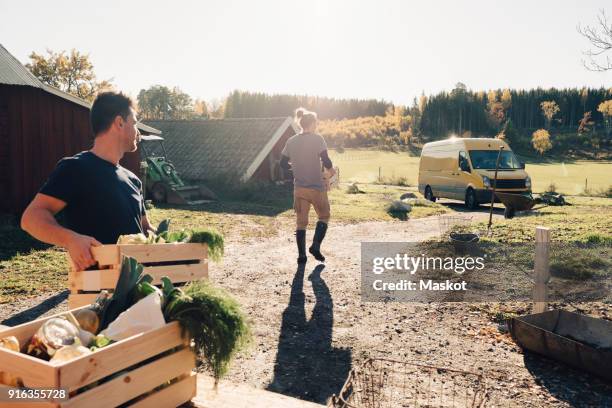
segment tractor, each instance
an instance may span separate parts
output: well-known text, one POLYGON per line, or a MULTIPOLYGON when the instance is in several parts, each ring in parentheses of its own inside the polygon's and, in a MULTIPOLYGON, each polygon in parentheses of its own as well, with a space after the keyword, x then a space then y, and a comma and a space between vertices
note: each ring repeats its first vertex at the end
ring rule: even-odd
POLYGON ((186 185, 179 175, 174 165, 168 160, 162 137, 153 135, 142 135, 140 144, 142 155, 141 167, 143 175, 143 188, 145 195, 157 203, 180 204, 195 205, 208 202, 217 198, 215 194, 204 186, 186 185))

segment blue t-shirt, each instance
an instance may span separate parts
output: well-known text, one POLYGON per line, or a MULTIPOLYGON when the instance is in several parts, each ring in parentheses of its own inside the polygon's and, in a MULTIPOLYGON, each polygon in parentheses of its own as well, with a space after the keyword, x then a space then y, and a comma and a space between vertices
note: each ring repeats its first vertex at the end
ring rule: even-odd
POLYGON ((142 218, 145 214, 144 200, 141 193, 142 183, 132 172, 119 165, 115 165, 97 156, 91 152, 85 151, 71 157, 67 157, 59 161, 55 169, 41 189, 40 193, 54 197, 63 201, 67 204, 64 210, 68 228, 80 234, 91 236, 103 244, 115 244, 119 236, 125 234, 142 233, 142 218))

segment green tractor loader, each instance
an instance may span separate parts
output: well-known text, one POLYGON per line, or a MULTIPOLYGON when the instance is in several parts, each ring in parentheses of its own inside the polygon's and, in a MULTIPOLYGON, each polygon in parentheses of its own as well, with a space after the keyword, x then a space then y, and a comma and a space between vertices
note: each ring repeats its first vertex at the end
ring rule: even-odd
POLYGON ((162 137, 151 135, 143 136, 142 135, 140 145, 143 160, 141 163, 141 167, 143 175, 143 189, 145 192, 145 196, 157 203, 196 205, 217 199, 216 195, 206 187, 194 185, 186 185, 179 175, 174 165, 168 160, 162 137))

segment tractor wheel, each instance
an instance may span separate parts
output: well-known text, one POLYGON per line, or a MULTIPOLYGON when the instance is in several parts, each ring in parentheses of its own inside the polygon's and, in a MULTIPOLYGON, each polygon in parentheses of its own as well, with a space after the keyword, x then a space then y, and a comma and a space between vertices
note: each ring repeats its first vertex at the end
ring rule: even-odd
POLYGON ((157 182, 159 183, 154 184, 151 190, 153 201, 157 203, 166 203, 167 201, 167 192, 166 187, 163 183, 157 182))

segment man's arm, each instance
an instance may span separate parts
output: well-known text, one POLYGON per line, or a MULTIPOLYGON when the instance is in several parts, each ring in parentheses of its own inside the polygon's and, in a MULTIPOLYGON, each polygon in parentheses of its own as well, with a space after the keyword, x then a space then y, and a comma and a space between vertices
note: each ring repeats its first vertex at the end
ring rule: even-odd
POLYGON ((145 214, 142 215, 141 219, 141 223, 143 231, 146 234, 144 235, 148 235, 149 231, 156 232, 156 230, 150 223, 145 212, 145 214))
POLYGON ((95 263, 91 251, 91 246, 97 246, 102 245, 95 238, 79 234, 73 231, 63 227, 56 221, 55 215, 67 205, 64 201, 48 195, 38 193, 26 209, 23 214, 21 221, 21 228, 37 239, 47 243, 63 247, 67 249, 72 260, 78 270, 83 270, 95 263))

